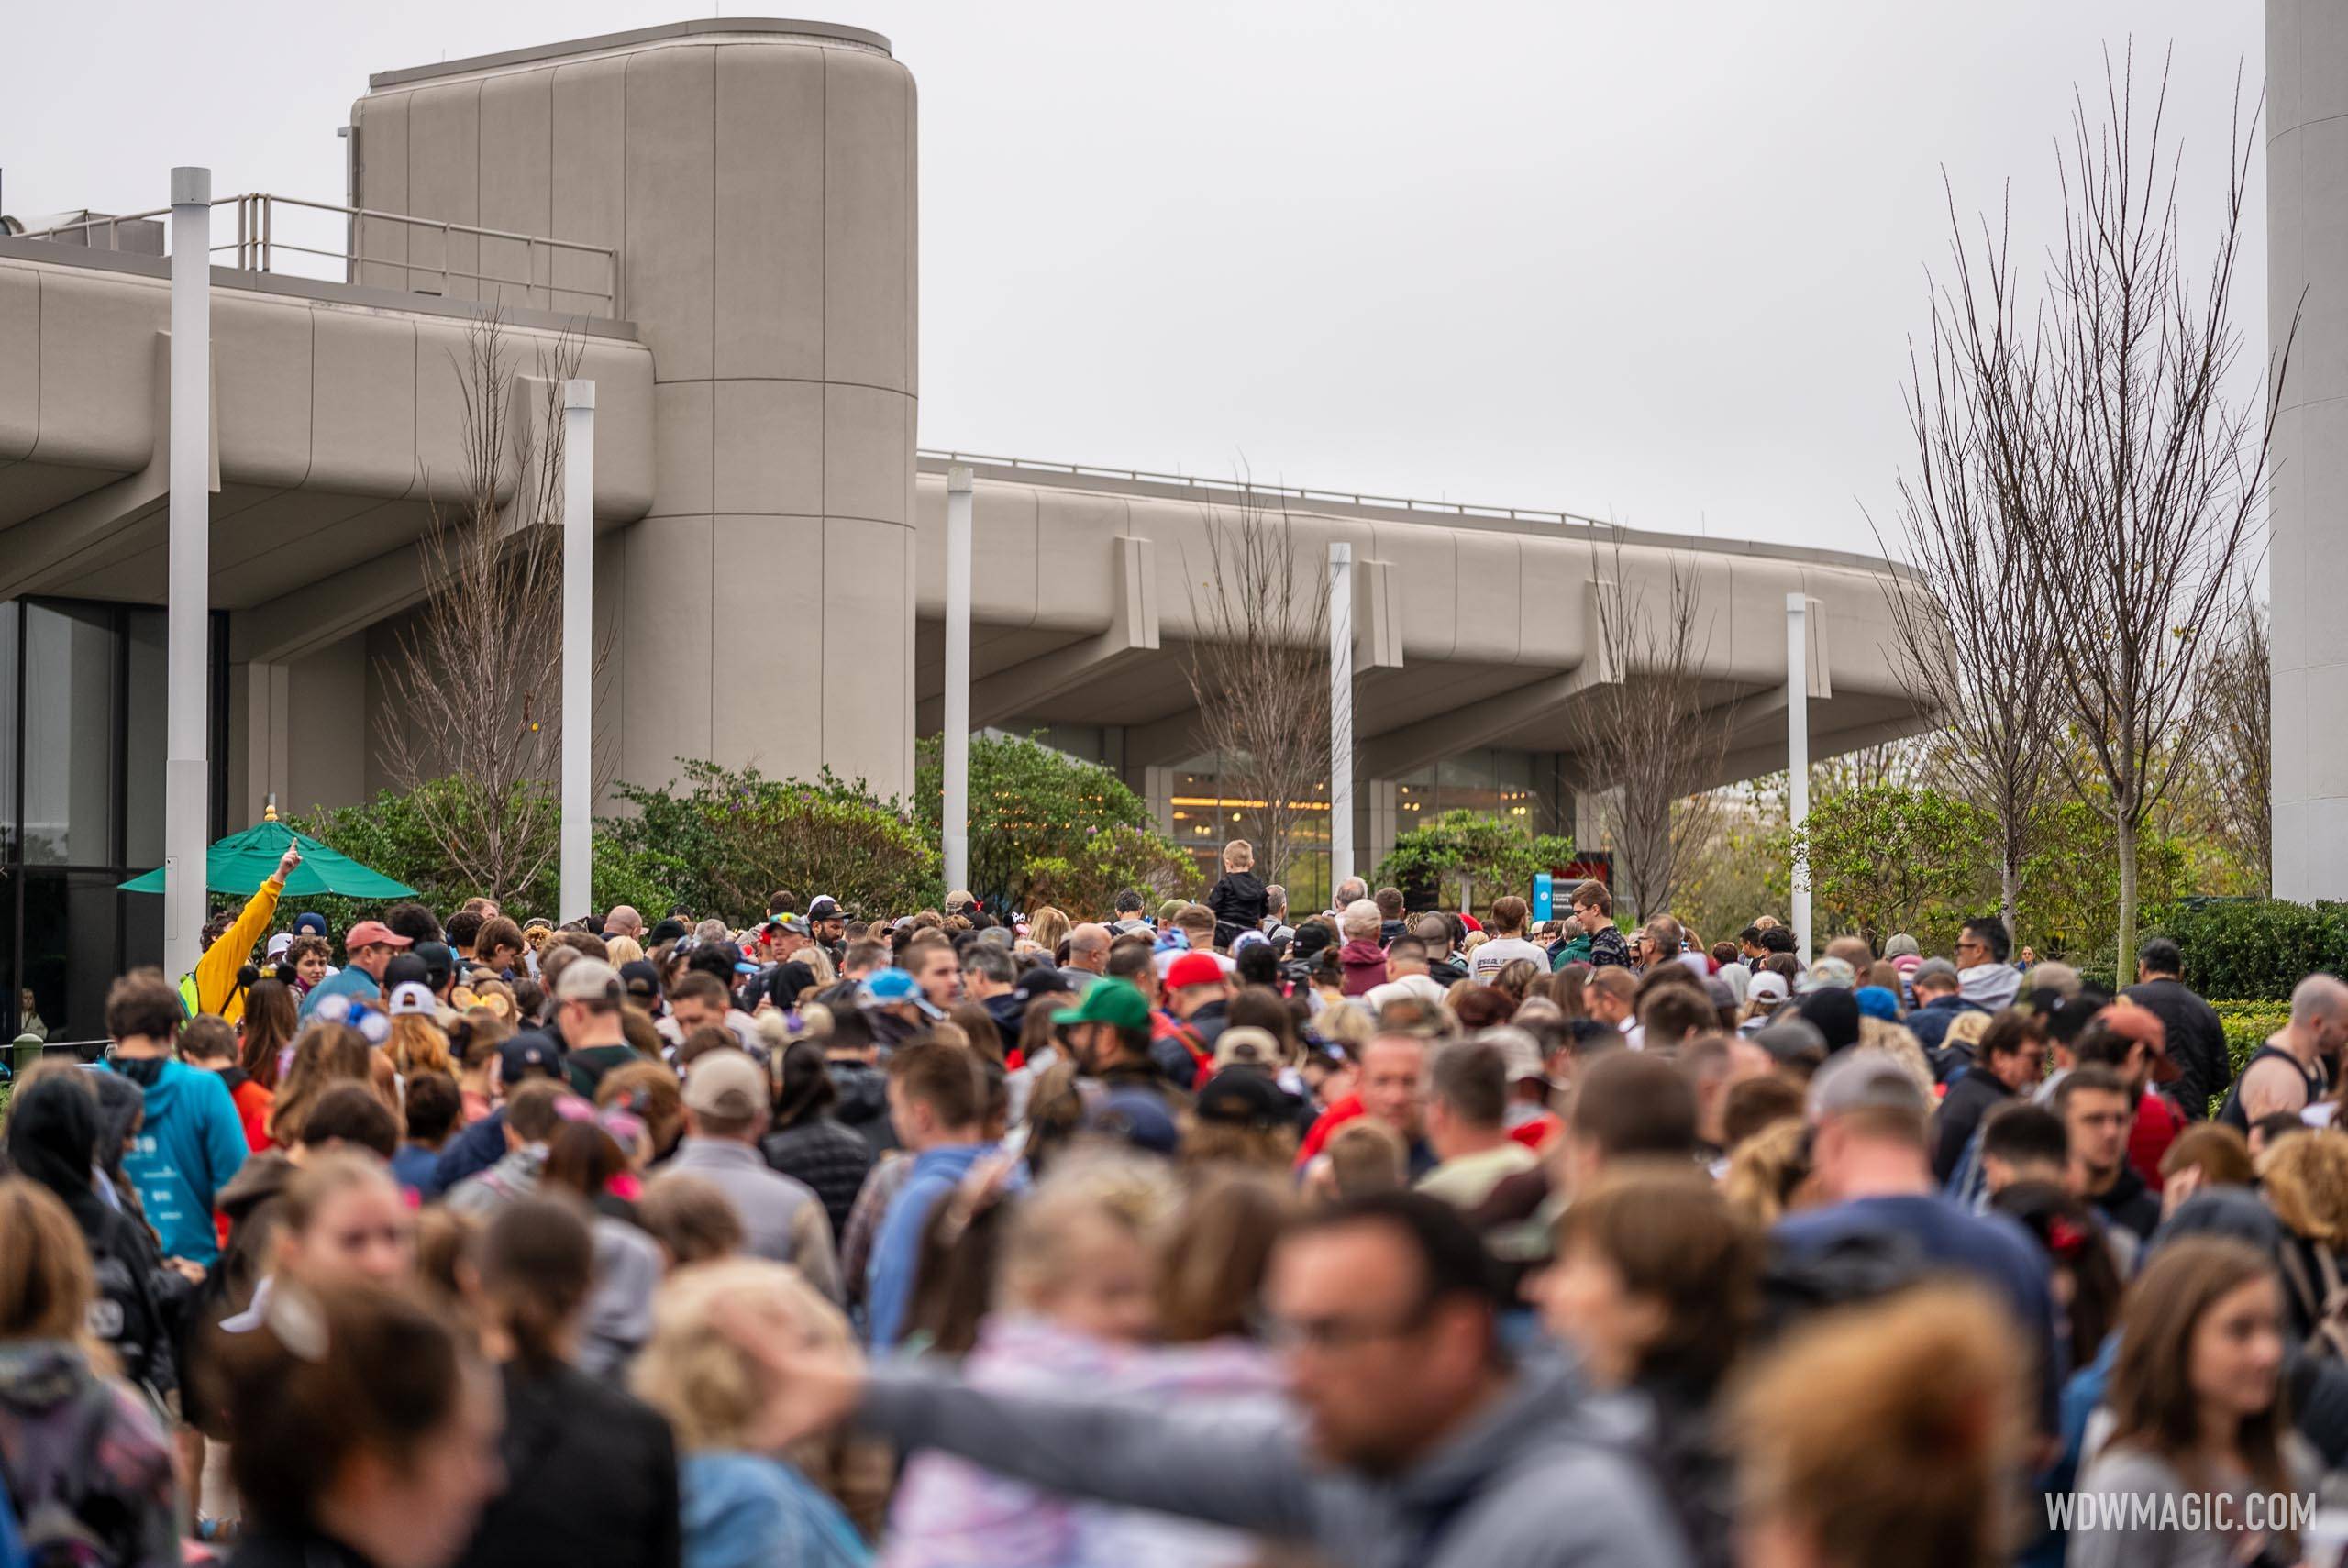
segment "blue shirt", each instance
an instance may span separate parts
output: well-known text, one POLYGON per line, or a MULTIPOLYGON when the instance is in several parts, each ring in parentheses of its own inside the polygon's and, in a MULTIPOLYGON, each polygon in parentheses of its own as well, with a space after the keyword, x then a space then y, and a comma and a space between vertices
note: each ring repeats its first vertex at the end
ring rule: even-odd
POLYGON ((933 1205, 952 1193, 979 1158, 994 1151, 992 1144, 972 1143, 936 1147, 917 1155, 909 1177, 892 1202, 878 1229, 868 1270, 867 1295, 870 1344, 876 1353, 891 1347, 901 1333, 917 1269, 921 1236, 933 1205))
POLYGON ((305 1020, 312 1017, 322 1000, 330 996, 346 996, 356 1001, 378 1001, 382 996, 381 989, 374 978, 355 966, 349 966, 323 981, 306 995, 299 1010, 299 1016, 305 1020))
POLYGON ((217 1194, 240 1169, 249 1154, 241 1121, 227 1086, 218 1074, 198 1070, 175 1060, 118 1063, 109 1056, 99 1066, 142 1085, 145 1119, 122 1163, 125 1173, 137 1187, 147 1220, 156 1230, 163 1256, 183 1258, 210 1267, 218 1256, 218 1238, 213 1216, 217 1194))
POLYGON ((680 1456, 681 1568, 868 1568, 872 1555, 836 1502, 781 1459, 741 1452, 711 1449, 680 1456))
POLYGON ((1974 1215, 1940 1195, 1897 1195, 1863 1198, 1780 1220, 1771 1234, 1779 1247, 1795 1258, 1818 1254, 1853 1238, 1873 1235, 1900 1235, 1911 1240, 1926 1263, 1972 1276, 2010 1304, 2019 1325, 2039 1343, 2040 1430, 2052 1434, 2056 1429, 2056 1396, 2066 1375, 2056 1346, 2054 1313, 2046 1255, 2015 1220, 1999 1214, 1974 1215))

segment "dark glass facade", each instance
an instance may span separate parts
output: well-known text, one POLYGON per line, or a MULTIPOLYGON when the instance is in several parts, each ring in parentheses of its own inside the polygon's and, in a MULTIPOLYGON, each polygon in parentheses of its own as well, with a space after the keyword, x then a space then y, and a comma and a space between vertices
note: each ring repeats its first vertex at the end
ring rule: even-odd
MULTIPOLYGON (((161 962, 162 917, 161 898, 116 892, 116 884, 161 863, 167 735, 164 611, 153 607, 30 598, 0 602, 0 1040, 12 1039, 36 1017, 53 1042, 100 1040, 105 987, 127 966, 161 962)), ((209 679, 214 837, 226 831, 226 617, 213 616, 209 679)))

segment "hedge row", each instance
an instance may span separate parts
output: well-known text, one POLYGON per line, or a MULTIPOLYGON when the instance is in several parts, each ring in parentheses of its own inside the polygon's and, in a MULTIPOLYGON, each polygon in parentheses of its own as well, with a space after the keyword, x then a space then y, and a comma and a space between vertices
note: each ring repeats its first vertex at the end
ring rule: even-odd
POLYGON ((2238 1077, 2252 1054, 2288 1021, 2288 1002, 2223 1000, 2211 1003, 2223 1027, 2230 1062, 2230 1077, 2238 1077))
POLYGON ((2177 940, 2183 954, 2185 982, 2203 995, 2254 1001, 2287 1001, 2298 981, 2319 970, 2348 975, 2348 902, 2301 904, 2285 900, 2243 899, 2194 901, 2147 911, 2143 935, 2164 934, 2177 940))

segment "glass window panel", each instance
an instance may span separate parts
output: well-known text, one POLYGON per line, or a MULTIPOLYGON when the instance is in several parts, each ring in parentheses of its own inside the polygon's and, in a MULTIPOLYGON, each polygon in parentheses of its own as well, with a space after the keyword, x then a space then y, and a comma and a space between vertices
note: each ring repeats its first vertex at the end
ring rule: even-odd
POLYGON ((116 862, 115 808, 117 640, 113 612, 104 606, 26 604, 23 677, 24 741, 23 858, 33 863, 110 866, 116 862))
MULTIPOLYGON (((66 872, 35 869, 22 872, 24 968, 18 983, 32 989, 36 1006, 53 1042, 104 1040, 104 999, 111 981, 123 968, 122 917, 124 902, 136 897, 116 892, 115 872, 66 872)), ((151 917, 160 925, 160 899, 138 900, 156 906, 151 917)))

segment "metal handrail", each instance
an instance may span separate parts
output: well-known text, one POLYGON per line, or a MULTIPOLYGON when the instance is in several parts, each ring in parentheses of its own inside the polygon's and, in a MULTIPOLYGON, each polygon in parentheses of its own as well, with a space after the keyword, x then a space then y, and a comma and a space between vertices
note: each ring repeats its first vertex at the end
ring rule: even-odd
POLYGON ((1612 529, 1619 525, 1611 521, 1562 511, 1450 502, 1259 482, 1251 479, 1222 480, 1135 469, 1044 461, 926 448, 918 450, 917 457, 952 463, 978 464, 1069 476, 1124 480, 1132 482, 1170 485, 1199 491, 1262 495, 1303 502, 1318 501, 1455 516, 1535 522, 1612 529))
MULTIPOLYGON (((235 270, 269 273, 280 252, 342 260, 351 272, 363 266, 398 268, 406 272, 522 288, 528 298, 543 291, 550 306, 558 293, 601 301, 612 318, 620 316, 622 271, 617 248, 261 193, 216 197, 212 205, 235 208, 236 238, 209 248, 212 253, 230 252, 235 270), (440 265, 425 264, 408 258, 368 255, 356 237, 341 250, 327 250, 276 237, 274 231, 275 208, 281 204, 338 215, 361 222, 373 221, 438 232, 445 243, 440 265), (447 265, 446 241, 456 236, 525 246, 523 278, 468 271, 447 265), (555 252, 603 257, 605 266, 604 288, 558 286, 552 277, 555 252), (540 247, 549 253, 542 282, 537 259, 540 247)), ((167 217, 169 207, 141 213, 94 217, 29 232, 19 237, 41 239, 78 231, 94 247, 94 230, 106 230, 106 249, 117 248, 121 224, 167 217)))

